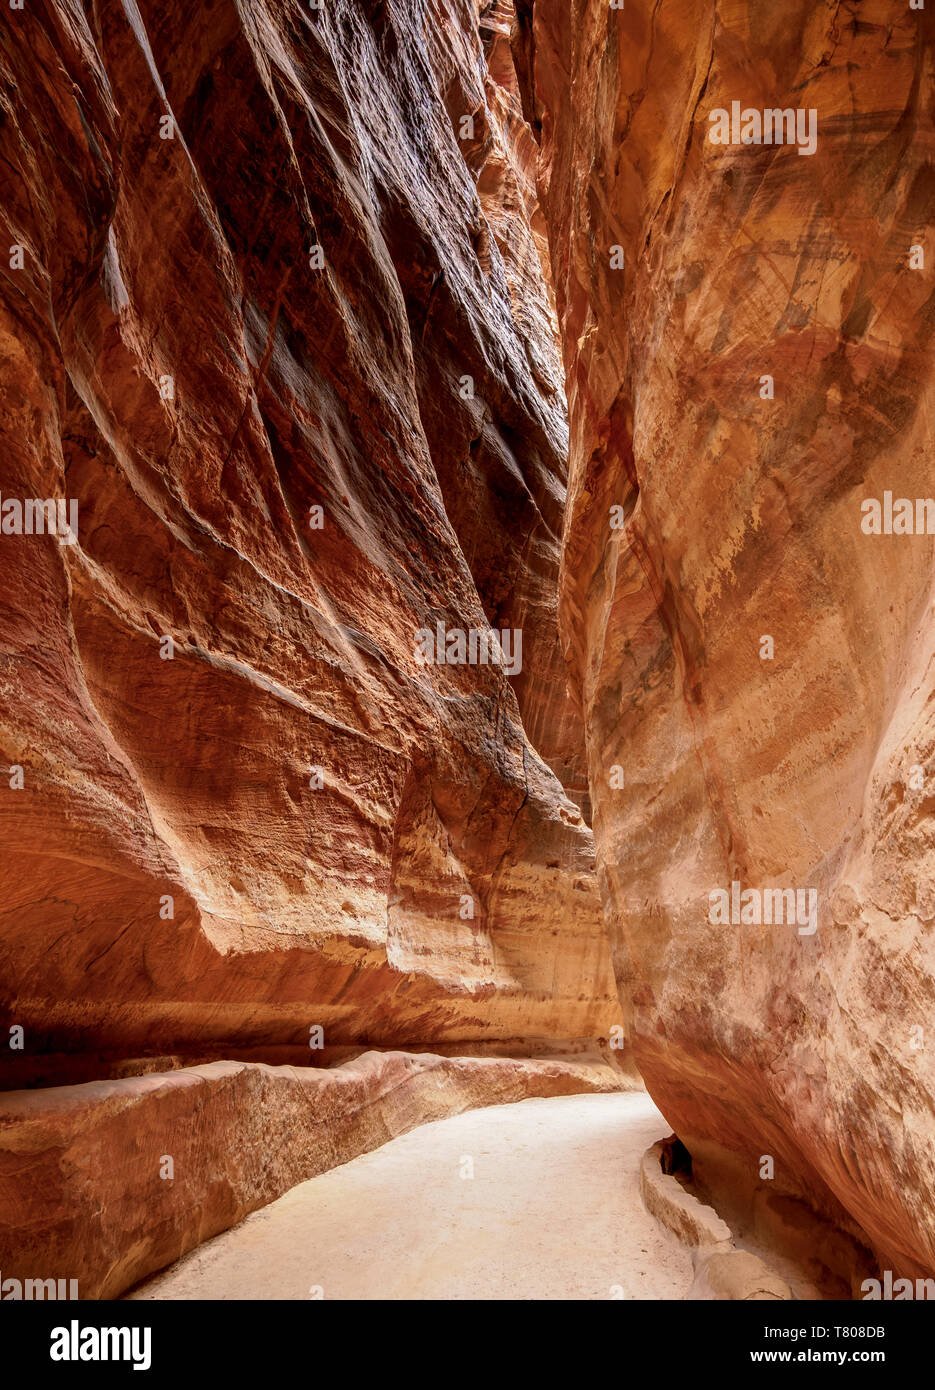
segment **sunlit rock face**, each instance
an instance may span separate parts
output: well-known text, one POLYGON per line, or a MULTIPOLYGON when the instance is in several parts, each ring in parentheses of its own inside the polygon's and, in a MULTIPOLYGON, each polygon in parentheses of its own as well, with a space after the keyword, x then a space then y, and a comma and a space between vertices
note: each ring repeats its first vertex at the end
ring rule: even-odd
POLYGON ((0 979, 11 1024, 25 1027, 26 1050, 189 1051, 200 1046, 306 1045, 314 1025, 330 1044, 605 1039, 617 1010, 594 882, 591 832, 548 764, 582 802, 581 726, 568 699, 554 614, 568 436, 553 307, 542 273, 543 229, 533 186, 536 146, 521 113, 505 5, 358 2, 176 5, 58 0, 7 14, 2 30, 4 227, 14 248, 2 279, 1 498, 77 501, 77 538, 2 532, 0 760, 15 770, 0 789, 0 979), (522 630, 522 668, 419 663, 417 631, 522 630))
POLYGON ((864 501, 935 496, 933 460, 933 12, 871 0, 856 10, 797 0, 781 5, 664 0, 612 10, 605 0, 525 0, 513 40, 527 117, 541 132, 540 195, 549 229, 571 419, 570 481, 561 584, 561 622, 584 704, 599 872, 627 1025, 648 1087, 682 1140, 714 1172, 721 1156, 764 1193, 801 1194, 851 1228, 895 1272, 935 1269, 935 1037, 930 1036, 935 1002, 935 722, 932 534, 867 534, 864 501), (817 924, 757 925, 750 889, 815 889, 817 924), (763 113, 772 107, 804 112, 804 141, 762 144, 763 113), (761 143, 729 144, 734 105, 759 112, 761 143), (727 922, 710 921, 715 891, 728 894, 727 922), (732 921, 731 884, 736 882, 746 920, 732 921), (761 1178, 762 1156, 773 1156, 775 1179, 761 1178), (808 153, 810 112, 817 120, 817 145, 808 153))

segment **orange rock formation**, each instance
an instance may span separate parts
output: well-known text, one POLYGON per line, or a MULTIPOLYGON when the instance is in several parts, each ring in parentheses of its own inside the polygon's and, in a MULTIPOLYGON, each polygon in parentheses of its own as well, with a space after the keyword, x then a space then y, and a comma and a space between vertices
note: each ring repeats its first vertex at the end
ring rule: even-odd
POLYGON ((26 1051, 6 1082, 35 1068, 35 1054, 157 1053, 294 1045, 307 1052, 310 1027, 322 1027, 327 1045, 485 1042, 504 1049, 606 1038, 617 1009, 594 881, 592 836, 573 799, 583 802, 583 733, 567 697, 555 614, 568 430, 534 187, 535 148, 515 92, 506 19, 494 9, 481 23, 468 1, 400 14, 387 7, 282 3, 78 7, 48 0, 4 20, 3 219, 23 265, 3 274, 2 497, 77 500, 77 541, 3 533, 1 761, 23 773, 0 791, 1 981, 11 1023, 25 1027, 26 1051), (415 634, 440 622, 450 629, 522 629, 522 665, 512 682, 498 665, 419 665, 415 634))
POLYGON ((928 1034, 935 1004, 933 800, 935 715, 932 534, 868 535, 862 527, 866 499, 932 497, 933 12, 871 0, 852 9, 795 0, 781 6, 673 0, 611 8, 598 0, 525 0, 514 37, 528 119, 542 132, 540 177, 564 347, 571 431, 569 499, 561 577, 561 622, 583 701, 600 880, 628 1030, 650 1092, 703 1171, 804 1199, 851 1231, 901 1274, 935 1271, 935 1050, 928 1034), (740 923, 711 921, 711 893, 786 888, 816 893, 817 929, 757 924, 753 898, 740 923), (816 113, 817 145, 761 142, 771 110, 816 113), (710 140, 735 105, 750 117, 747 145, 710 140), (773 1156, 776 1177, 761 1182, 762 1157, 773 1156))

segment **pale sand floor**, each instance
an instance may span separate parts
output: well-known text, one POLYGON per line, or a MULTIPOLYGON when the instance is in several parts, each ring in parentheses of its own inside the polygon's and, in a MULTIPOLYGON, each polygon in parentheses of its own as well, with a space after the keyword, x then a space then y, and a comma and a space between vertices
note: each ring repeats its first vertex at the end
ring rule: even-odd
POLYGON ((646 1148, 669 1130, 648 1096, 639 1092, 538 1099, 475 1110, 417 1128, 376 1150, 302 1184, 197 1250, 129 1295, 137 1299, 307 1299, 315 1296, 334 1299, 613 1299, 684 1298, 693 1279, 689 1254, 643 1208, 638 1189, 639 1161, 646 1148))

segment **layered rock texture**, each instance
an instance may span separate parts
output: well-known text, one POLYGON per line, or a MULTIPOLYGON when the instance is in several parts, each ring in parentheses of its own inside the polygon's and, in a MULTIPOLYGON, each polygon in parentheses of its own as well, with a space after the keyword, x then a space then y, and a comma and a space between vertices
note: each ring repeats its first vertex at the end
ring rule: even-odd
POLYGON ((168 1074, 17 1092, 0 1105, 0 1252, 4 1276, 29 1279, 41 1271, 76 1280, 80 1299, 112 1298, 303 1181, 376 1147, 415 1126, 471 1108, 541 1097, 614 1091, 620 1086, 618 1073, 602 1059, 450 1058, 369 1052, 336 1068, 318 1069, 221 1062, 168 1074))
POLYGON ((87 1295, 109 1295, 340 1155, 461 1104, 620 1084, 606 1063, 456 1057, 455 1052, 596 1055, 618 1015, 602 903, 630 1042, 654 1098, 692 1157, 694 1179, 802 1248, 822 1230, 841 1286, 871 1258, 905 1276, 935 1273, 935 1068, 928 1031, 935 1000, 935 727, 933 537, 916 505, 932 488, 933 37, 932 7, 745 0, 436 0, 208 0, 190 8, 133 0, 33 0, 3 17, 0 309, 0 762, 10 769, 0 790, 0 988, 14 1046, 2 1068, 7 1088, 72 1074, 101 1080, 10 1097, 0 1120, 0 1264, 10 1273, 28 1183, 42 1189, 22 1251, 77 1261, 89 1213, 104 1212, 80 1270, 87 1295), (420 636, 493 630, 508 634, 503 664, 420 660, 420 636), (136 1221, 165 1133, 187 1133, 204 1161, 136 1221), (75 535, 20 533, 23 500, 77 503, 75 535), (914 524, 871 535, 863 503, 910 498, 914 524), (92 1176, 99 1154, 144 1156, 118 1174, 92 1176), (280 1070, 291 1049, 339 1068, 280 1070), (355 1056, 364 1047, 427 1052, 422 1059, 355 1056), (292 1141, 268 1171, 268 1134, 292 1141), (308 1118, 328 1096, 331 1131, 308 1118))
POLYGON ((607 1038, 617 1010, 584 817, 583 731, 567 694, 555 614, 568 433, 535 182, 536 145, 523 118, 509 44, 510 10, 468 3, 198 4, 34 2, 3 19, 2 219, 10 250, 2 276, 2 498, 78 501, 77 539, 20 533, 0 519, 3 572, 0 759, 11 768, 0 793, 0 978, 10 1023, 26 1029, 22 1068, 11 1052, 4 1083, 26 1076, 37 1054, 176 1054, 307 1045, 315 1027, 329 1046, 487 1044, 503 1049, 607 1038), (417 632, 521 629, 522 666, 419 663, 417 632))
POLYGON ((694 1157, 696 1171, 811 1204, 847 1227, 889 1267, 907 1276, 935 1270, 935 1042, 928 1034, 935 1005, 933 535, 865 533, 863 501, 931 497, 933 489, 933 38, 933 12, 871 0, 858 6, 661 0, 612 9, 602 0, 525 0, 513 36, 527 118, 541 136, 540 182, 562 329, 571 426, 570 480, 561 581, 561 622, 584 707, 599 872, 628 1029, 650 1092, 694 1157), (712 112, 787 107, 817 116, 817 146, 712 143, 712 112), (789 887, 817 893, 817 929, 757 924, 752 897, 744 921, 711 921, 711 893, 789 887))

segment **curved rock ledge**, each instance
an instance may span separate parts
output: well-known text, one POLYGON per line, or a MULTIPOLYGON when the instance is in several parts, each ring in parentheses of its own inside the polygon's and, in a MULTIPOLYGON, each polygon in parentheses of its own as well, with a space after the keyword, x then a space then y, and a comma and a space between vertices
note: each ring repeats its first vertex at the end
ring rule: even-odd
POLYGON ((226 1061, 179 1071, 5 1095, 0 1106, 0 1278, 77 1278, 80 1299, 111 1299, 303 1181, 382 1144, 418 1125, 475 1107, 538 1097, 628 1089, 634 1084, 601 1057, 508 1059, 368 1052, 329 1071, 226 1061))
POLYGON ((664 1145, 661 1140, 649 1148, 643 1156, 640 1173, 640 1192, 647 1210, 682 1242, 692 1248, 695 1279, 687 1298, 694 1300, 790 1300, 793 1295, 788 1285, 754 1254, 735 1248, 730 1228, 714 1210, 689 1192, 674 1176, 664 1173, 661 1166, 664 1145))

